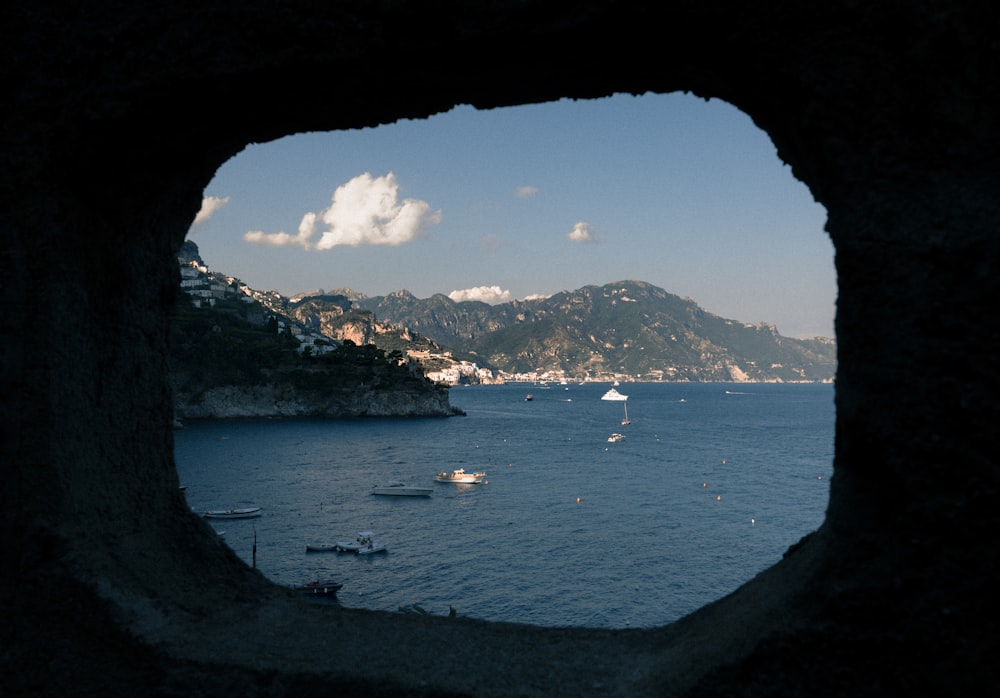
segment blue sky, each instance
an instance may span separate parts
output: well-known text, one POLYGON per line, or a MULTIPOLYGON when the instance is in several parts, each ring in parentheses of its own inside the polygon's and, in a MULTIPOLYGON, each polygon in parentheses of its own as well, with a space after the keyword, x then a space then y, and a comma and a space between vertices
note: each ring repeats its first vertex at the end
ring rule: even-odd
POLYGON ((351 288, 372 297, 404 288, 422 299, 437 293, 496 302, 630 279, 645 281, 692 300, 710 312, 736 321, 773 323, 787 337, 833 336, 836 289, 832 244, 824 230, 826 212, 780 160, 771 141, 746 115, 724 102, 672 94, 557 102, 485 111, 464 107, 421 121, 406 121, 373 129, 303 134, 249 147, 221 167, 205 192, 205 204, 188 233, 210 269, 236 276, 252 287, 291 295, 317 289, 351 288))

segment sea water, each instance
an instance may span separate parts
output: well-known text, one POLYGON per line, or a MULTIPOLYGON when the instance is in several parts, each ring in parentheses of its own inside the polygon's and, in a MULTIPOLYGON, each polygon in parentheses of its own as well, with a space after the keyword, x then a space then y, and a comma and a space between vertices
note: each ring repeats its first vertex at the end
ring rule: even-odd
POLYGON ((343 606, 394 611, 416 606, 430 613, 541 625, 614 628, 653 627, 669 623, 730 592, 782 558, 783 552, 823 522, 832 474, 834 422, 833 386, 814 384, 714 384, 625 383, 617 389, 628 396, 627 403, 600 400, 609 384, 553 384, 452 387, 451 403, 467 413, 462 417, 415 419, 262 419, 191 422, 174 434, 178 475, 194 512, 248 506, 262 506, 261 518, 211 522, 241 559, 280 585, 325 578, 344 583, 338 599, 343 606), (306 552, 306 544, 352 540, 362 530, 374 530, 388 549, 375 555, 306 552), (434 487, 431 498, 372 496, 371 487, 392 481, 434 487), (479 486, 433 482, 434 474, 459 468, 488 473, 479 486), (609 443, 612 432, 625 434, 625 441, 609 443), (626 404, 631 424, 622 425, 626 404))

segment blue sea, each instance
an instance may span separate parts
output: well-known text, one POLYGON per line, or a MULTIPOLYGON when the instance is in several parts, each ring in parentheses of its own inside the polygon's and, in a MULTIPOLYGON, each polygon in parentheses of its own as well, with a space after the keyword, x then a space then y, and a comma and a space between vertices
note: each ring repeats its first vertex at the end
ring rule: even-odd
POLYGON ((714 384, 624 383, 617 389, 628 396, 627 403, 600 400, 609 384, 546 384, 452 387, 450 402, 468 413, 464 417, 386 420, 259 419, 191 422, 175 433, 176 466, 190 506, 197 512, 247 506, 262 506, 261 518, 211 522, 238 555, 276 583, 291 585, 321 578, 342 582, 338 603, 348 607, 396 611, 413 605, 438 616, 448 614, 553 627, 647 628, 667 624, 728 593, 781 559, 783 552, 822 523, 827 504, 834 446, 834 388, 827 384, 714 384), (374 530, 389 550, 375 555, 306 552, 306 544, 352 540, 361 530, 374 530), (434 488, 431 498, 375 496, 371 487, 395 481, 434 488), (433 475, 458 468, 487 472, 484 485, 435 484, 433 475), (625 434, 625 441, 609 443, 612 432, 625 434), (631 424, 621 425, 626 404, 631 424))

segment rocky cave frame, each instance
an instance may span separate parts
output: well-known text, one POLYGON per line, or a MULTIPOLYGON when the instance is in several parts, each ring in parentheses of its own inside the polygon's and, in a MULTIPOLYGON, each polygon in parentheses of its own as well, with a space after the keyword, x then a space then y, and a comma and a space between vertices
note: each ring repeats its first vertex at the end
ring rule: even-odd
POLYGON ((348 695, 816 695, 981 694, 998 685, 995 587, 998 581, 997 430, 1000 172, 997 167, 1000 66, 995 5, 976 1, 887 3, 711 2, 675 9, 644 2, 344 2, 338 3, 205 0, 195 13, 159 0, 133 7, 98 0, 77 11, 38 3, 5 8, 0 30, 6 95, 0 154, 2 341, 3 582, 5 695, 113 695, 143 687, 163 696, 238 690, 245 695, 299 695, 309 690, 348 695), (174 465, 166 359, 167 318, 178 280, 174 257, 215 170, 247 144, 312 130, 342 130, 434 115, 462 103, 484 109, 553 100, 681 91, 727 100, 750 116, 827 211, 839 282, 835 461, 827 519, 779 563, 728 596, 667 627, 649 630, 564 629, 339 609, 307 608, 238 559, 182 501, 174 465), (320 90, 334 75, 336 92, 320 90))

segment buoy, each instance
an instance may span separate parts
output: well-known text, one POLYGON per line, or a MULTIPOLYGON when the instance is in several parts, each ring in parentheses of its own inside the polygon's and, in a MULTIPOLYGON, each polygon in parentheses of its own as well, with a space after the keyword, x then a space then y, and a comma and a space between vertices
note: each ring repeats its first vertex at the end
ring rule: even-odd
POLYGON ((753 517, 751 520, 752 525, 755 525, 755 520, 753 517))
POLYGON ((707 483, 703 483, 703 488, 706 488, 707 487, 707 483))
POLYGON ((717 501, 721 501, 721 495, 718 495, 717 497, 717 501))
POLYGON ((579 497, 578 498, 577 496, 576 501, 578 504, 581 502, 581 498, 579 497))
POLYGON ((723 459, 722 462, 722 464, 726 464, 726 459, 723 459))

